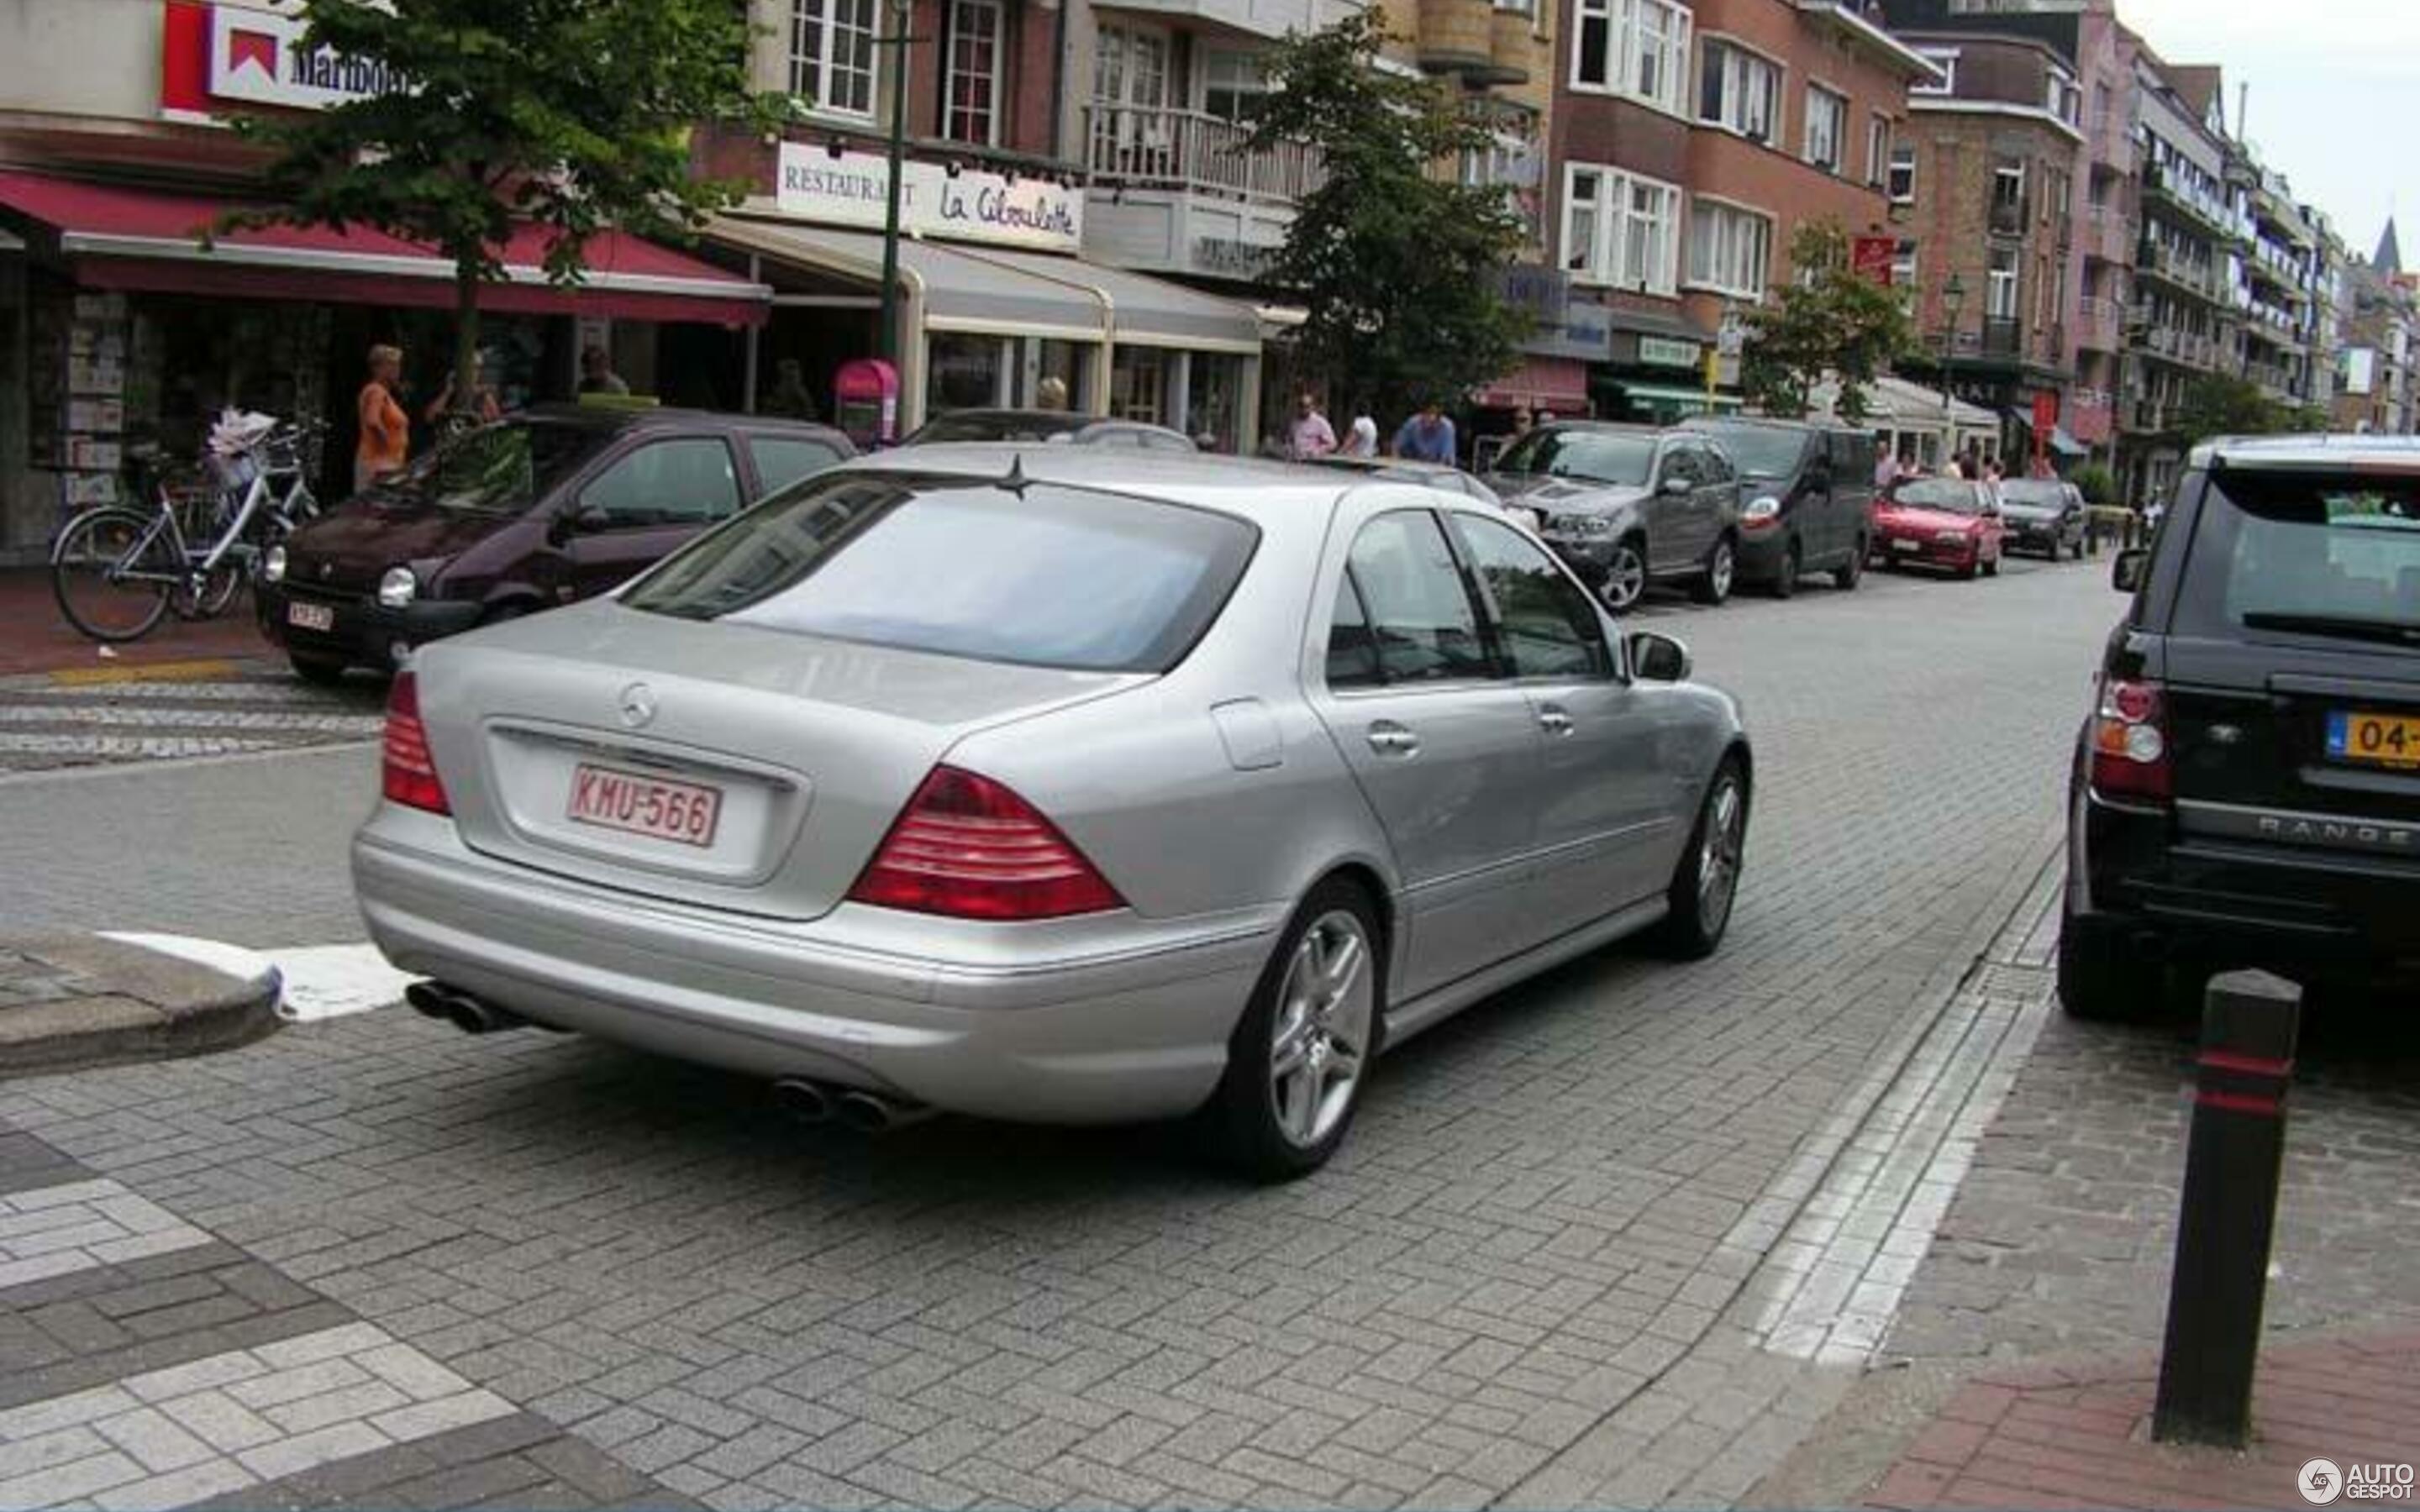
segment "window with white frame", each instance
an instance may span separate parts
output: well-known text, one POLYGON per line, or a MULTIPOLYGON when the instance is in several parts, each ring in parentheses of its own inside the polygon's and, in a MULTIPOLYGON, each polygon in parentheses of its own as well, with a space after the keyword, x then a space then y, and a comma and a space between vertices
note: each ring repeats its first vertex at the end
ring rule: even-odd
POLYGON ((1247 121, 1255 115, 1267 93, 1264 61, 1261 54, 1227 49, 1212 49, 1203 55, 1203 113, 1228 121, 1247 121))
POLYGON ((1900 147, 1892 148, 1887 177, 1886 192, 1891 202, 1897 204, 1913 203, 1916 193, 1916 152, 1913 147, 1900 147))
POLYGON ((1698 116, 1701 121, 1721 126, 1759 142, 1773 141, 1779 114, 1781 69, 1770 60, 1734 45, 1711 39, 1702 46, 1698 116))
POLYGON ((790 59, 790 93, 806 99, 812 111, 870 118, 874 112, 875 44, 878 0, 793 0, 790 59))
POLYGON ((1674 114, 1683 113, 1690 42, 1691 12, 1671 0, 1578 0, 1571 85, 1578 90, 1625 95, 1674 114))
POLYGON ((1809 85, 1807 96, 1804 156, 1807 162, 1835 175, 1840 171, 1847 117, 1847 101, 1840 94, 1818 85, 1809 85))
POLYGON ((1676 187, 1601 165, 1571 164, 1566 167, 1561 256, 1576 282, 1657 294, 1675 293, 1681 193, 1676 187))
POLYGON ((1884 188, 1891 159, 1891 123, 1885 116, 1870 116, 1866 161, 1866 182, 1869 188, 1884 188))
POLYGON ((1003 16, 1000 0, 949 0, 943 119, 943 134, 948 140, 987 147, 998 143, 1001 77, 1003 16))
POLYGON ((1995 248, 1991 251, 1987 280, 1985 314, 1990 318, 2014 320, 2020 316, 2020 300, 2019 254, 2014 248, 1995 248))
POLYGON ((1692 205, 1688 252, 1688 280, 1691 285, 1760 301, 1767 289, 1774 229, 1772 218, 1742 208, 1699 198, 1692 205))
POLYGON ((1955 93, 1957 69, 1961 51, 1955 48, 1918 47, 1914 50, 1940 71, 1942 77, 1939 83, 1918 82, 1909 85, 1910 95, 1950 95, 1955 93))
POLYGON ((2025 168, 2022 162, 2004 161, 1995 165, 1991 204, 1994 226, 2021 224, 2024 212, 2025 168))
POLYGON ((1901 239, 1897 241, 1891 265, 1890 275, 1893 287, 1912 294, 1916 289, 1919 271, 1918 246, 1915 239, 1901 239))

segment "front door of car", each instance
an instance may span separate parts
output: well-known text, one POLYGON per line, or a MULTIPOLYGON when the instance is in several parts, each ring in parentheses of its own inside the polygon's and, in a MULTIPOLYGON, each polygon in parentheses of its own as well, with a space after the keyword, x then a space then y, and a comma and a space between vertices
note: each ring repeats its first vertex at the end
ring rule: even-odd
POLYGON ((1659 461, 1652 488, 1643 507, 1648 516, 1651 570, 1662 576, 1683 571, 1700 558, 1712 541, 1702 525, 1699 495, 1707 481, 1696 448, 1683 442, 1669 445, 1659 461))
POLYGON ((1544 937, 1575 930, 1661 890, 1669 881, 1668 831, 1675 823, 1672 782, 1656 768, 1655 692, 1627 683, 1604 622, 1589 594, 1544 551, 1499 520, 1458 513, 1451 517, 1478 583, 1499 654, 1529 702, 1542 734, 1543 780, 1537 785, 1536 875, 1528 887, 1544 937))
POLYGON ((1392 985, 1400 1002, 1486 966, 1541 937, 1526 889, 1543 740, 1530 701, 1492 656, 1462 566, 1436 514, 1425 508, 1399 508, 1368 517, 1326 580, 1329 625, 1325 671, 1311 683, 1311 700, 1388 840, 1403 896, 1402 979, 1392 985))
POLYGON ((576 595, 583 599, 607 593, 683 544, 705 526, 733 515, 742 504, 740 476, 729 443, 720 435, 644 440, 610 461, 582 486, 573 514, 574 532, 567 544, 576 595))

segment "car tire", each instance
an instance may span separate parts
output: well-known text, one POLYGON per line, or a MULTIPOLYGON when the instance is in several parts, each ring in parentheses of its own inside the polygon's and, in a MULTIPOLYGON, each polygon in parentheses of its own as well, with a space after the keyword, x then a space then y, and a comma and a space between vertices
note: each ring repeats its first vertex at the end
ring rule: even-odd
POLYGON ((1346 1136, 1382 1045, 1386 998, 1386 941, 1375 905, 1364 887, 1334 877, 1316 887, 1296 908, 1229 1041, 1226 1070, 1204 1113, 1218 1151, 1229 1165, 1256 1181, 1284 1181, 1308 1174, 1325 1164, 1346 1136), (1350 1055, 1353 1066, 1341 1085, 1330 1084, 1340 1057, 1350 1055), (1297 1054, 1293 1069, 1280 1069, 1280 1060, 1297 1054))
POLYGON ((1736 546, 1731 536, 1726 533, 1717 540, 1693 587, 1693 595, 1699 603, 1718 607, 1729 598, 1736 578, 1736 546))
POLYGON ((1841 592, 1854 591, 1860 582, 1869 551, 1869 542, 1861 537, 1856 543, 1853 553, 1831 574, 1835 587, 1841 592))
POLYGON ((288 658, 290 667, 299 679, 316 687, 328 687, 341 685, 347 676, 348 663, 339 659, 290 653, 288 658))
POLYGON ((1651 938, 1659 952, 1682 960, 1702 960, 1718 949, 1733 913, 1749 815, 1751 791, 1745 764, 1733 754, 1722 761, 1701 801, 1697 820, 1668 892, 1668 912, 1651 938))
POLYGON ((1786 545, 1778 574, 1768 586, 1768 592, 1774 598, 1786 600, 1794 596, 1804 567, 1803 552, 1800 545, 1794 538, 1786 545))
POLYGON ((1612 612, 1620 614, 1634 607, 1643 596, 1648 580, 1647 553, 1644 541, 1635 535, 1617 543, 1614 558, 1600 581, 1598 591, 1600 598, 1612 612))
POLYGON ((2056 984, 2064 1014, 2076 1020, 2103 1023, 2135 1023, 2157 1017, 2167 1005, 2165 972, 2157 960, 2104 923, 2066 912, 2062 918, 2056 953, 2056 984))

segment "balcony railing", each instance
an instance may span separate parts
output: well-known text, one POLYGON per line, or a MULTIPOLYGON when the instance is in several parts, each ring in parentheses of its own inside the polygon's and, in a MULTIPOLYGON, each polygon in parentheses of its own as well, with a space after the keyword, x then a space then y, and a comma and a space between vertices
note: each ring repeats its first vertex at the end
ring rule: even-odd
POLYGON ((2122 308, 2116 300, 2087 296, 2081 301, 2079 307, 2078 338, 2080 346, 2086 349, 2114 352, 2119 350, 2122 343, 2123 315, 2122 308))
POLYGON ((2131 263, 2135 244, 2134 226, 2121 206, 2111 204, 2087 207, 2083 228, 2083 239, 2086 255, 2101 261, 2122 265, 2131 263))
POLYGON ((1124 185, 1177 189, 1244 198, 1289 201, 1298 199, 1324 181, 1324 158, 1316 147, 1288 142, 1259 151, 1247 147, 1250 126, 1193 111, 1143 109, 1096 103, 1086 108, 1087 163, 1095 180, 1124 185))

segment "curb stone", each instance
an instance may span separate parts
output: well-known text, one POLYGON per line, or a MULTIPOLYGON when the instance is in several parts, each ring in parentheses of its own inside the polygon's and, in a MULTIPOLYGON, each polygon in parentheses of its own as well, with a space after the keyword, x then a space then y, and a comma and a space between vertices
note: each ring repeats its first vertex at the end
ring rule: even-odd
POLYGON ((209 1053, 249 1043, 278 1028, 282 979, 272 966, 247 978, 119 941, 70 933, 0 936, 0 1079, 209 1053))

